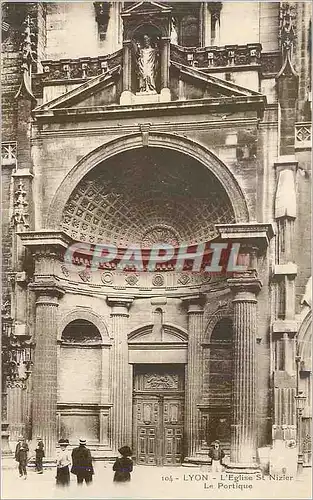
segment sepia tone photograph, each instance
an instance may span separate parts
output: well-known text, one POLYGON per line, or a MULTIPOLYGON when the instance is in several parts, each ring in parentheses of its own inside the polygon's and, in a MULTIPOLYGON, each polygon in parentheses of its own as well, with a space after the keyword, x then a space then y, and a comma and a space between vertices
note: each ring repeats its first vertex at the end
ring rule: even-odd
POLYGON ((312 6, 310 1, 277 2, 273 1, 58 1, 1 2, 1 215, 2 224, 1 383, 1 498, 6 499, 271 499, 308 499, 312 497, 312 280, 311 276, 312 32, 312 6))

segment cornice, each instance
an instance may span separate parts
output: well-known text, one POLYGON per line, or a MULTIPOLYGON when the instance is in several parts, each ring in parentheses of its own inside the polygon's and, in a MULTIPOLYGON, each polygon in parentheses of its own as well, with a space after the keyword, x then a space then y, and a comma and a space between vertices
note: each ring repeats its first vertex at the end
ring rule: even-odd
MULTIPOLYGON (((254 126, 256 127, 262 125, 257 117, 238 118, 226 119, 221 115, 220 119, 197 121, 186 121, 177 123, 174 116, 173 121, 165 123, 149 123, 150 127, 149 132, 172 132, 175 126, 175 133, 183 133, 193 131, 204 131, 213 129, 230 128, 243 126, 247 127, 254 126)), ((35 136, 31 139, 33 144, 45 137, 72 137, 85 136, 83 137, 110 135, 126 135, 130 133, 140 133, 140 126, 147 123, 143 122, 132 125, 127 124, 111 125, 104 125, 96 127, 64 129, 35 131, 35 136)), ((273 124, 277 127, 277 121, 273 124)))
POLYGON ((72 108, 42 109, 34 110, 33 115, 35 119, 39 122, 43 121, 47 122, 70 121, 78 121, 104 119, 129 118, 145 116, 152 116, 177 115, 177 111, 181 114, 200 113, 214 113, 224 111, 228 113, 239 110, 252 110, 260 112, 264 111, 266 100, 265 96, 261 95, 253 95, 249 96, 237 96, 210 98, 181 101, 175 101, 129 105, 113 105, 89 107, 72 108))

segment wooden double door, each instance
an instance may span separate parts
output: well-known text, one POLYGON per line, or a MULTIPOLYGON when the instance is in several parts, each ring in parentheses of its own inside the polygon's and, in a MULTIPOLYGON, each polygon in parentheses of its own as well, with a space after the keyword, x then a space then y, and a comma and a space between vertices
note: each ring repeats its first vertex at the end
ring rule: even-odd
POLYGON ((137 464, 158 466, 167 465, 177 465, 181 463, 183 456, 184 399, 184 365, 135 365, 134 378, 133 407, 133 425, 134 447, 137 464))

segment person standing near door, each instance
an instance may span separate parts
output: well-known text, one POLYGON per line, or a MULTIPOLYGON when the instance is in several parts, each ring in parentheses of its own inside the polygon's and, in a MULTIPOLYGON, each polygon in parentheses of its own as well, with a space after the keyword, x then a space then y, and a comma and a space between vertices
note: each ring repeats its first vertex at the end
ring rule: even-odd
POLYGON ((133 468, 133 463, 130 457, 132 456, 132 452, 129 446, 123 446, 118 450, 122 457, 117 458, 113 466, 113 471, 115 471, 113 482, 126 482, 130 481, 131 477, 130 473, 132 472, 133 468))
POLYGON ((85 479, 86 484, 90 484, 92 481, 92 476, 94 472, 90 450, 86 446, 86 439, 79 439, 79 446, 73 449, 72 454, 72 466, 71 471, 77 478, 77 484, 82 484, 85 479))
POLYGON ((212 444, 208 454, 212 461, 212 472, 221 472, 223 469, 223 464, 222 462, 225 455, 224 451, 222 450, 220 446, 220 442, 217 440, 212 443, 212 444))

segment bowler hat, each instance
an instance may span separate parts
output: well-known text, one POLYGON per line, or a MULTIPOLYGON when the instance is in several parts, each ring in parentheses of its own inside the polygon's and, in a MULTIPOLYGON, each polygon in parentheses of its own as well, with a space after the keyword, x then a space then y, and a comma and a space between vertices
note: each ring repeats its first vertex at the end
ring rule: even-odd
POLYGON ((82 445, 86 445, 86 439, 79 439, 79 444, 82 445))
POLYGON ((124 446, 118 449, 119 453, 123 456, 130 456, 132 455, 132 451, 129 446, 124 446))

